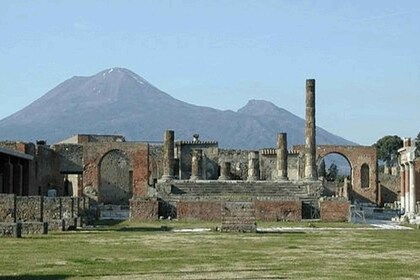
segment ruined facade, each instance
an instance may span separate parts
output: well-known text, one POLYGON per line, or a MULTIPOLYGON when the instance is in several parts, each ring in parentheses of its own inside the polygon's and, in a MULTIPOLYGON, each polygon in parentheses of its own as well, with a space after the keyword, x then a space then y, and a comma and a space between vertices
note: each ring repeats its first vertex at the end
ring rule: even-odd
POLYGON ((291 152, 287 150, 287 134, 282 132, 277 135, 277 147, 256 150, 221 149, 216 141, 202 141, 196 134, 191 141, 177 140, 175 132, 170 130, 163 132, 163 143, 129 142, 119 135, 77 135, 53 145, 7 142, 0 143, 0 192, 21 195, 47 195, 86 197, 97 204, 108 204, 129 205, 132 219, 152 219, 158 216, 205 219, 220 219, 223 213, 222 209, 225 201, 241 201, 252 204, 257 219, 276 220, 298 220, 304 217, 314 218, 321 205, 318 201, 323 194, 323 181, 317 177, 317 164, 320 158, 332 152, 340 153, 348 159, 352 168, 352 180, 348 198, 356 198, 372 202, 377 202, 377 165, 376 150, 370 147, 350 146, 317 146, 315 140, 316 135, 315 122, 315 80, 306 80, 306 145, 294 147, 291 152))
POLYGON ((415 157, 416 148, 411 138, 405 138, 403 142, 403 147, 398 151, 400 155, 400 176, 401 180, 400 201, 400 205, 405 215, 411 218, 420 213, 420 159, 415 157))

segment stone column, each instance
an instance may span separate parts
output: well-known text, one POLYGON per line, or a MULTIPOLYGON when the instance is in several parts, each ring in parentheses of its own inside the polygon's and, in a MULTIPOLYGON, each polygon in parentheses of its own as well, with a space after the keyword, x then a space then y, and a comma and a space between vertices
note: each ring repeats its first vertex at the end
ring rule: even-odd
POLYGON ((315 112, 315 79, 307 79, 306 82, 306 114, 305 145, 305 178, 309 180, 317 180, 316 161, 316 135, 315 112))
POLYGON ((166 130, 164 134, 163 155, 163 173, 162 180, 169 180, 174 178, 174 131, 170 130, 166 130))
POLYGON ((193 149, 192 152, 192 164, 191 175, 190 180, 197 180, 201 179, 200 175, 202 156, 202 150, 200 149, 193 149))
POLYGON ((232 178, 230 177, 231 163, 229 162, 223 161, 222 163, 221 161, 220 171, 220 175, 218 179, 219 180, 229 180, 232 178))
POLYGON ((405 164, 405 213, 408 213, 410 209, 409 193, 410 179, 410 172, 408 164, 405 164))
POLYGON ((254 181, 259 180, 259 155, 258 151, 250 151, 248 154, 248 176, 247 180, 250 181, 254 181))
POLYGON ((23 166, 21 163, 17 163, 15 166, 14 171, 15 172, 14 177, 14 193, 15 193, 20 196, 23 194, 23 166))
POLYGON ((410 213, 415 214, 416 210, 416 200, 415 181, 415 177, 414 162, 410 162, 409 164, 410 180, 409 192, 410 192, 409 198, 410 202, 410 213))
POLYGON ((406 211, 405 204, 405 170, 405 166, 402 164, 401 163, 400 170, 400 197, 401 209, 405 209, 406 211))
POLYGON ((276 150, 277 158, 276 162, 277 176, 277 180, 286 180, 288 179, 287 160, 288 153, 287 148, 287 133, 279 133, 277 136, 277 152, 276 150))

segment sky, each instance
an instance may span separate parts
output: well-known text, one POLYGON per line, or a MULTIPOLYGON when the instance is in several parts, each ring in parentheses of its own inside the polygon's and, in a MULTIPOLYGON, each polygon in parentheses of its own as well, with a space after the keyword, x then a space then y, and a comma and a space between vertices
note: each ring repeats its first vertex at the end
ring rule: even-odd
POLYGON ((216 0, 106 1, 52 0, 25 1, 1 0, 0 5, 0 120, 25 107, 62 82, 74 76, 90 76, 108 68, 121 67, 130 69, 173 97, 192 104, 235 111, 244 106, 251 99, 267 100, 303 118, 305 114, 305 79, 316 79, 316 117, 317 125, 333 133, 362 145, 371 145, 384 136, 416 137, 420 130, 420 1, 378 1, 374 0, 330 1, 233 0, 227 1, 216 0))

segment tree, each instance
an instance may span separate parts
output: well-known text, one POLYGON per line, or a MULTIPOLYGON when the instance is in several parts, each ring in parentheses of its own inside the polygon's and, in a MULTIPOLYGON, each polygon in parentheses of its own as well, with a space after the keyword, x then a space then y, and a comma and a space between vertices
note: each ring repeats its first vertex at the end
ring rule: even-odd
POLYGON ((328 182, 329 181, 335 181, 338 175, 338 168, 337 166, 333 161, 328 169, 328 172, 326 176, 328 182))
POLYGON ((395 135, 391 136, 392 135, 386 136, 385 136, 378 140, 374 146, 376 147, 378 155, 378 159, 384 161, 387 167, 395 166, 397 163, 398 153, 398 149, 399 149, 404 146, 403 145, 403 141, 399 136, 395 135))
POLYGON ((324 159, 322 159, 319 166, 318 171, 318 176, 321 177, 326 177, 326 167, 324 159))

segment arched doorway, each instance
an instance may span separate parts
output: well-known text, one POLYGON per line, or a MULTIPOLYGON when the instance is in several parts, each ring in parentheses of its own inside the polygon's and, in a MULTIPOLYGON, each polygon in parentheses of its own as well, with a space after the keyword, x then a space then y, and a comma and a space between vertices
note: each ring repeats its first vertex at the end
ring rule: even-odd
POLYGON ((103 156, 100 162, 100 170, 99 174, 100 178, 99 191, 99 201, 105 204, 128 205, 129 200, 132 196, 132 173, 129 159, 126 154, 119 150, 112 150, 103 156))
POLYGON ((319 177, 324 179, 324 195, 329 196, 340 196, 349 198, 351 185, 352 167, 350 160, 344 155, 340 153, 334 152, 330 152, 318 158, 317 162, 318 174, 319 177))

